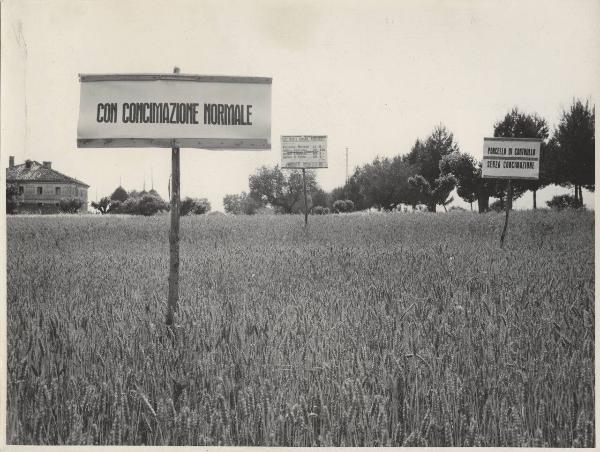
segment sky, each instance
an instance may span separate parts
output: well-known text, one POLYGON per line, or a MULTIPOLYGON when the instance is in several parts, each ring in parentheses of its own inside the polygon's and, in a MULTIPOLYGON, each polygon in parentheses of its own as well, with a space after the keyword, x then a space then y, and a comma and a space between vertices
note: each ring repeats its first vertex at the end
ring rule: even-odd
MULTIPOLYGON (((377 157, 408 153, 417 138, 426 138, 437 124, 444 124, 453 134, 461 150, 481 159, 484 136, 493 136, 493 125, 515 106, 546 118, 552 131, 575 98, 597 102, 600 77, 600 1, 296 1, 195 1, 3 0, 2 5, 2 48, 1 163, 6 168, 9 154, 20 164, 26 159, 52 162, 54 169, 88 183, 90 201, 108 195, 121 183, 128 190, 154 187, 166 199, 171 157, 170 149, 80 149, 76 148, 80 73, 171 73, 175 65, 188 74, 272 77, 271 151, 217 151, 181 149, 181 195, 208 198, 215 210, 222 210, 223 195, 248 190, 248 176, 262 165, 280 164, 280 135, 327 135, 329 168, 317 170, 317 180, 326 191, 345 183, 345 151, 348 147, 350 170, 377 157)), ((567 189, 551 187, 538 194, 538 205, 567 189)), ((516 202, 515 208, 531 208, 531 193, 516 202)), ((584 203, 593 207, 594 195, 584 192, 584 203)))

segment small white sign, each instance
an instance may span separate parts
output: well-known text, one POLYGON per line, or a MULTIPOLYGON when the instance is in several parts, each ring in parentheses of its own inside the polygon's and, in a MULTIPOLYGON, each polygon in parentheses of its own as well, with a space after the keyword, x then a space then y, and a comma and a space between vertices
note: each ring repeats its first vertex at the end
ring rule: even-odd
POLYGON ((327 136, 281 136, 282 168, 306 169, 311 168, 328 168, 327 157, 327 136))
POLYGON ((539 176, 540 150, 541 139, 519 138, 484 138, 482 169, 482 178, 489 178, 518 179, 530 179, 537 180, 539 176))

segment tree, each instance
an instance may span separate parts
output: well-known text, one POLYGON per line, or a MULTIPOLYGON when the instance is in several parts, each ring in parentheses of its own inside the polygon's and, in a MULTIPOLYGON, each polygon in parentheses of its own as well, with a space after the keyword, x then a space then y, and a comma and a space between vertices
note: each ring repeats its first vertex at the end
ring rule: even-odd
MULTIPOLYGON (((378 209, 391 210, 395 207, 396 201, 394 195, 395 189, 391 171, 391 160, 386 157, 382 158, 378 156, 372 162, 356 169, 351 180, 358 185, 360 194, 362 195, 364 207, 369 208, 374 207, 378 209)), ((346 192, 340 199, 344 200, 347 199, 346 192)))
POLYGON ((223 198, 224 212, 237 215, 242 214, 251 215, 256 214, 259 208, 263 205, 245 192, 238 195, 232 194, 227 195, 223 198))
MULTIPOLYGON (((535 114, 525 114, 514 107, 502 120, 497 122, 494 126, 494 137, 527 138, 537 138, 543 140, 547 140, 549 133, 548 125, 544 119, 535 114)), ((536 199, 537 190, 551 183, 551 181, 546 167, 551 162, 545 162, 552 156, 540 154, 540 176, 538 180, 524 180, 513 183, 513 193, 522 193, 527 190, 533 191, 533 209, 537 208, 536 199), (544 171, 542 171, 542 165, 544 165, 544 171)))
POLYGON ((70 198, 68 199, 64 198, 59 201, 59 207, 62 212, 72 214, 76 213, 80 210, 83 205, 83 201, 79 199, 75 198, 70 198))
POLYGON ((225 212, 231 214, 237 215, 242 213, 241 202, 241 195, 231 194, 226 194, 223 199, 223 204, 225 212))
POLYGON ((191 197, 186 197, 181 201, 180 208, 180 216, 186 216, 191 213, 194 208, 194 203, 195 205, 194 199, 190 198, 191 197))
POLYGON ((452 202, 454 198, 448 198, 455 186, 456 180, 452 174, 439 176, 432 184, 423 176, 419 174, 408 179, 409 183, 420 192, 421 198, 430 212, 435 212, 438 204, 443 206, 445 211, 447 211, 446 206, 452 202))
POLYGON ((109 197, 104 197, 98 202, 91 201, 91 207, 97 210, 102 214, 105 214, 109 212, 111 205, 111 201, 109 197))
POLYGON ((454 141, 453 134, 446 129, 446 127, 441 124, 436 126, 428 138, 424 141, 417 139, 408 156, 409 163, 417 165, 418 174, 423 176, 430 183, 439 177, 440 173, 439 163, 443 156, 459 151, 458 145, 454 141))
POLYGON ((443 157, 459 150, 458 146, 454 141, 453 134, 440 124, 436 126, 430 135, 425 141, 417 139, 406 160, 416 167, 417 175, 409 177, 408 181, 411 186, 418 190, 419 200, 425 203, 431 212, 435 212, 437 203, 445 207, 451 200, 447 199, 457 180, 451 175, 441 175, 440 168, 440 162, 443 157))
POLYGON ((401 203, 417 205, 418 192, 408 184, 409 177, 414 176, 417 172, 416 166, 410 163, 406 157, 398 155, 391 158, 385 157, 376 157, 372 162, 357 168, 344 187, 333 189, 331 197, 333 201, 340 199, 343 200, 347 199, 352 200, 357 210, 372 208, 388 211, 394 210, 401 203))
POLYGON ((6 182, 6 214, 12 214, 16 211, 17 203, 16 198, 18 194, 18 189, 16 185, 12 183, 6 182))
POLYGON ((569 186, 574 186, 576 199, 582 201, 581 186, 590 190, 595 190, 595 158, 594 154, 595 144, 595 107, 589 105, 587 100, 584 105, 579 99, 573 101, 569 111, 563 111, 561 119, 554 135, 556 141, 560 172, 555 179, 558 184, 569 186))
POLYGON ((473 211, 472 203, 477 200, 483 187, 480 183, 481 177, 480 172, 478 172, 478 162, 469 154, 457 152, 453 152, 444 156, 440 162, 440 171, 442 175, 446 175, 451 174, 455 177, 457 186, 457 193, 462 199, 470 204, 473 211))
POLYGON ((185 216, 190 214, 199 215, 207 213, 211 210, 211 206, 209 202, 206 198, 193 198, 187 197, 181 202, 180 209, 180 215, 185 216))
MULTIPOLYGON (((291 213, 299 211, 303 209, 303 181, 302 172, 297 170, 292 170, 285 173, 277 166, 271 168, 264 166, 255 171, 257 172, 249 177, 250 196, 260 203, 268 203, 281 213, 291 213)), ((307 192, 314 192, 317 188, 316 177, 314 172, 310 170, 306 172, 306 184, 307 192)))
POLYGON ((115 190, 109 198, 113 201, 119 201, 123 203, 124 202, 129 198, 129 196, 127 192, 123 187, 119 186, 115 190))
MULTIPOLYGON (((167 204, 159 197, 153 196, 149 194, 146 194, 137 200, 134 200, 138 203, 136 207, 132 213, 135 213, 146 216, 150 216, 162 211, 168 210, 167 204)), ((130 198, 125 204, 134 199, 130 198)))
POLYGON ((332 204, 331 195, 321 188, 316 188, 312 194, 311 199, 312 197, 312 202, 313 208, 316 206, 328 207, 332 204))

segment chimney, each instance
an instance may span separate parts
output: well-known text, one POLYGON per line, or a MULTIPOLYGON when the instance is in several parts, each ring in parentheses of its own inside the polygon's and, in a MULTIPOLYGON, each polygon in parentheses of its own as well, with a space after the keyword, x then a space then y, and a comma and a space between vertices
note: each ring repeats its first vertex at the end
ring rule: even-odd
POLYGON ((14 156, 9 156, 9 168, 15 167, 14 166, 14 156))
POLYGON ((43 165, 46 168, 51 169, 52 163, 51 165, 51 161, 45 161, 44 160, 43 165))
POLYGON ((25 161, 25 165, 27 169, 30 169, 32 165, 32 161, 28 159, 28 160, 25 161))

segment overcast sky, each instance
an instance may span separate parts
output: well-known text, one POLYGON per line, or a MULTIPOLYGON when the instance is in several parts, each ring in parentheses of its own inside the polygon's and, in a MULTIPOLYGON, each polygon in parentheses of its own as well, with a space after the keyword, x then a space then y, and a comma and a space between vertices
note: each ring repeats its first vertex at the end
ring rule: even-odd
MULTIPOLYGON (((272 77, 272 151, 211 151, 183 148, 181 159, 182 196, 207 196, 216 210, 222 210, 222 195, 248 189, 248 175, 261 165, 280 163, 279 135, 307 134, 328 136, 329 168, 317 171, 320 184, 328 190, 343 184, 345 176, 345 147, 349 148, 350 168, 371 161, 376 155, 389 156, 407 153, 417 138, 425 138, 439 122, 451 130, 462 151, 481 158, 483 137, 493 135, 493 124, 515 106, 546 118, 552 130, 575 97, 596 103, 600 78, 600 1, 297 1, 231 2, 215 1, 142 1, 10 0, 2 2, 2 164, 6 168, 10 154, 20 163, 26 159, 53 161, 53 168, 90 184, 89 200, 110 194, 121 181, 126 190, 150 188, 152 174, 154 186, 166 199, 170 167, 170 149, 76 149, 76 136, 79 102, 78 73, 110 73, 171 72, 176 64, 183 73, 272 77)), ((539 195, 540 204, 555 193, 566 191, 553 189, 539 195)), ((516 207, 531 207, 531 194, 526 194, 516 207)), ((592 194, 583 194, 587 205, 594 203, 592 194)))

